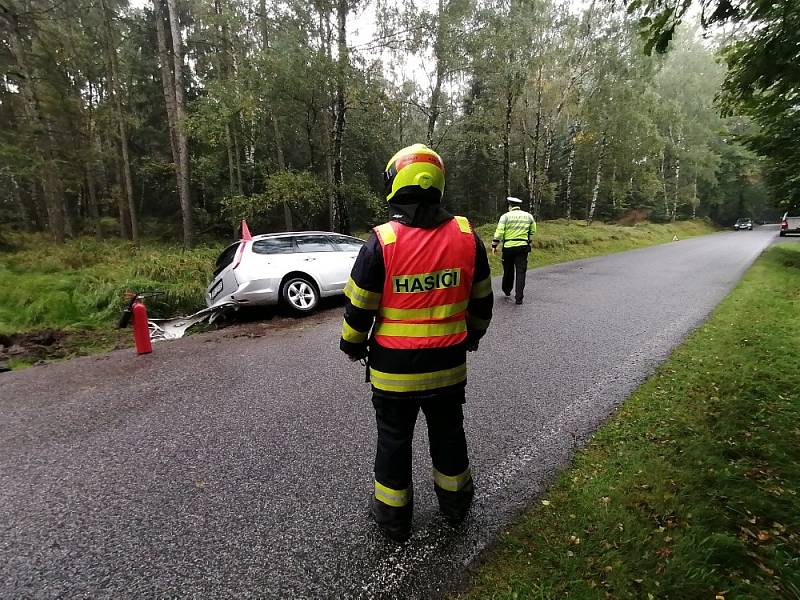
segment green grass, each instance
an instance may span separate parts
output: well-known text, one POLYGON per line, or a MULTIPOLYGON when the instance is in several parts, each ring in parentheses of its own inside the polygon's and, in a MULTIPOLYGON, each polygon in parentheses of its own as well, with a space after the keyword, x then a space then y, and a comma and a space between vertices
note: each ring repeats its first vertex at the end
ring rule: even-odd
POLYGON ((573 599, 616 598, 737 599, 800 598, 800 306, 800 247, 778 246, 765 253, 715 312, 623 406, 578 454, 550 490, 498 542, 460 599, 568 598, 573 599))
POLYGON ((110 327, 118 318, 125 290, 163 291, 164 295, 146 301, 151 314, 169 316, 203 308, 203 294, 216 257, 222 246, 197 248, 189 251, 177 247, 151 243, 136 247, 120 241, 98 242, 88 237, 72 240, 61 246, 50 243, 44 236, 16 236, 9 240, 17 247, 16 251, 0 253, 0 335, 42 329, 68 329, 89 330, 110 327))
MULTIPOLYGON (((627 226, 595 222, 589 225, 584 221, 567 221, 563 219, 539 223, 528 262, 530 268, 607 254, 649 246, 672 241, 675 234, 680 239, 713 233, 715 229, 705 221, 682 221, 671 224, 659 224, 643 223, 627 226)), ((494 232, 495 223, 478 227, 478 231, 488 248, 494 232)), ((502 273, 499 251, 496 257, 490 254, 490 263, 494 274, 502 273)))

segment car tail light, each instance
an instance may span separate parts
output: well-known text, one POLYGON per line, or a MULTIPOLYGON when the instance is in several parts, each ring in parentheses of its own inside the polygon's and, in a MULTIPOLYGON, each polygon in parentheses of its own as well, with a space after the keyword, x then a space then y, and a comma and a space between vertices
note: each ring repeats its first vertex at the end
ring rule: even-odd
POLYGON ((785 218, 783 221, 782 219, 780 226, 781 230, 789 229, 788 228, 788 222, 785 218))
POLYGON ((246 246, 248 242, 243 242, 240 246, 234 259, 234 263, 231 269, 235 270, 238 267, 240 263, 246 246))

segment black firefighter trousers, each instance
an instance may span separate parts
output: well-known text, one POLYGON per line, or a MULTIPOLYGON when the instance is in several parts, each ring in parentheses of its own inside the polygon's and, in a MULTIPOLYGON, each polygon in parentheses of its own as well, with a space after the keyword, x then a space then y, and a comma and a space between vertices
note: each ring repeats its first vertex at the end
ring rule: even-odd
POLYGON ((418 412, 421 408, 426 418, 433 471, 434 487, 442 513, 450 522, 459 522, 466 515, 474 494, 474 488, 470 471, 463 422, 464 389, 455 393, 421 398, 391 398, 374 394, 372 401, 376 412, 377 430, 377 447, 375 463, 375 493, 372 504, 373 515, 379 526, 401 536, 410 532, 413 509, 412 459, 412 440, 418 412))
POLYGON ((502 254, 503 273, 501 287, 505 295, 509 296, 513 288, 515 292, 515 300, 522 301, 525 286, 528 254, 530 250, 530 245, 507 248, 503 247, 502 254), (516 286, 515 283, 515 274, 516 276, 516 286))

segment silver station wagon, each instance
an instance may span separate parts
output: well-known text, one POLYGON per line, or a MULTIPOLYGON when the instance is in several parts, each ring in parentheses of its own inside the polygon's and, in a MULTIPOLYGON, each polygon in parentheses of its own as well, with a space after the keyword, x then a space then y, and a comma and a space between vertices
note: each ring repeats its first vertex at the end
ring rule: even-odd
POLYGON ((309 313, 315 309, 321 297, 342 294, 354 262, 365 241, 338 233, 314 231, 258 235, 249 240, 241 240, 227 247, 217 258, 213 278, 207 289, 206 302, 209 307, 233 304, 244 306, 285 304, 296 312, 309 313))

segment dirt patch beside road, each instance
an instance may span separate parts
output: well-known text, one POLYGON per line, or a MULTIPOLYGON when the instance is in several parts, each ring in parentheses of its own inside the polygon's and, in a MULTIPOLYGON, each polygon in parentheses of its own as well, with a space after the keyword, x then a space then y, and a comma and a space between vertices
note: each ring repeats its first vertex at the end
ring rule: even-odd
POLYGON ((131 333, 123 330, 75 331, 46 329, 46 330, 0 335, 0 367, 15 368, 68 358, 129 347, 132 345, 131 333))

